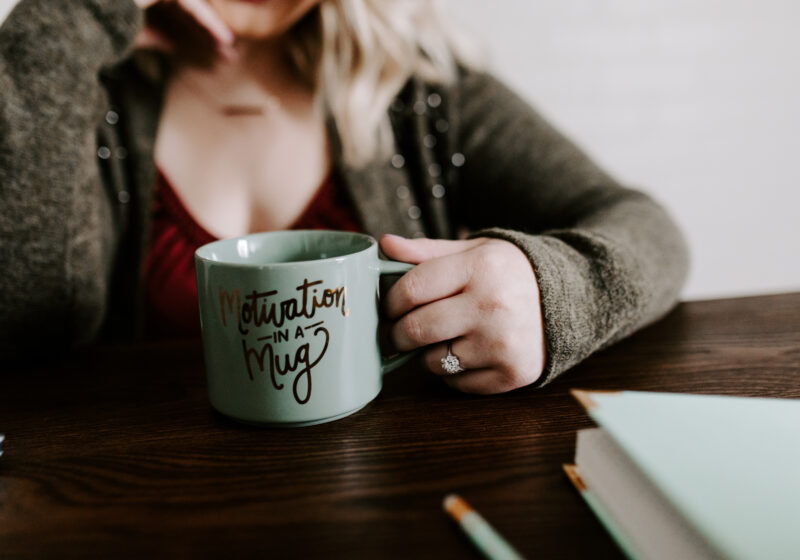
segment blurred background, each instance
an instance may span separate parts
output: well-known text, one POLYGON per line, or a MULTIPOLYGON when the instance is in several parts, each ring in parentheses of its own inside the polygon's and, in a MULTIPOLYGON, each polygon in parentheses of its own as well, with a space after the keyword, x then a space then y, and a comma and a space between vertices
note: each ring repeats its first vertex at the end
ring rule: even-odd
POLYGON ((488 52, 492 69, 620 181, 649 192, 669 208, 688 236, 692 251, 692 272, 684 293, 686 300, 800 290, 800 3, 795 0, 646 0, 501 0, 451 0, 449 7, 460 26, 479 39, 488 52))

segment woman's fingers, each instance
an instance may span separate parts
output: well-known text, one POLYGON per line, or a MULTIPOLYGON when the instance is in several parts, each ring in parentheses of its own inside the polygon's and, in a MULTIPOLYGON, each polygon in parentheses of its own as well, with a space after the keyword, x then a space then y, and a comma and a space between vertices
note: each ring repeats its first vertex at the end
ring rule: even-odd
POLYGON ((155 50, 167 52, 172 52, 174 49, 174 43, 161 33, 148 27, 143 27, 134 39, 133 48, 149 50, 155 50))
POLYGON ((464 372, 443 377, 442 379, 453 388, 462 392, 466 393, 486 395, 506 392, 524 386, 515 380, 512 376, 505 374, 502 370, 490 368, 485 369, 469 370, 464 372))
POLYGON ((395 235, 387 234, 380 239, 380 247, 389 258, 406 262, 417 264, 437 258, 461 252, 477 246, 485 242, 485 239, 460 240, 444 240, 424 238, 418 239, 409 239, 395 235))
POLYGON ((485 394, 504 392, 530 384, 538 379, 543 367, 543 355, 532 350, 528 333, 517 334, 497 335, 497 328, 490 328, 488 333, 477 326, 472 332, 451 342, 450 349, 464 371, 459 373, 449 373, 442 366, 441 360, 448 354, 448 341, 437 344, 426 350, 423 356, 423 362, 430 371, 440 376, 454 388, 470 393, 485 394))
POLYGON ((395 323, 392 329, 392 338, 397 350, 404 351, 462 336, 469 332, 477 322, 475 310, 468 295, 461 294, 455 296, 439 300, 416 309, 407 314, 395 323))
MULTIPOLYGON (((177 7, 188 15, 192 20, 209 34, 220 56, 229 61, 236 59, 237 55, 234 45, 235 37, 233 33, 219 17, 211 6, 205 0, 156 0, 145 4, 145 0, 141 0, 140 6, 146 8, 158 3, 169 3, 177 7)), ((153 49, 168 52, 175 52, 175 41, 161 32, 146 25, 139 33, 134 41, 134 47, 141 49, 153 49)))
POLYGON ((391 319, 396 319, 416 308, 459 293, 464 289, 470 279, 470 269, 462 253, 458 253, 424 262, 403 275, 388 291, 384 304, 387 316, 391 319))
POLYGON ((458 359, 461 366, 465 370, 474 370, 486 368, 494 365, 488 358, 487 354, 479 349, 470 339, 475 337, 465 336, 433 345, 423 355, 423 362, 429 370, 435 374, 443 376, 460 375, 448 373, 443 367, 441 360, 448 355, 448 343, 452 352, 458 359))
POLYGON ((193 16, 198 23, 208 31, 222 50, 228 49, 232 47, 235 39, 234 34, 219 17, 211 6, 204 0, 178 0, 179 5, 188 13, 193 16))

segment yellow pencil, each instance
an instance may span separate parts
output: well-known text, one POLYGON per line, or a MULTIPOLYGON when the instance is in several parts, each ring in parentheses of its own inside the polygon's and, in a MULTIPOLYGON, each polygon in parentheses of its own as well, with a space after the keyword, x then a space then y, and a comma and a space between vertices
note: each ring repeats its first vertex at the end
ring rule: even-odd
POLYGON ((523 558, 497 531, 464 500, 459 495, 451 494, 446 496, 443 503, 445 511, 455 520, 478 549, 490 560, 522 560, 523 558))

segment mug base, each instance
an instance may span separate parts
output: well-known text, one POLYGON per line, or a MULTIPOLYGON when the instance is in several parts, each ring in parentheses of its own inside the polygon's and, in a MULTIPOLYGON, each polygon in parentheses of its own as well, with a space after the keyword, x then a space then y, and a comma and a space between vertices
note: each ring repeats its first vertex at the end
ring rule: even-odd
POLYGON ((280 422, 260 421, 238 418, 220 411, 224 416, 243 424, 260 427, 271 428, 291 428, 311 426, 331 422, 351 415, 363 409, 367 403, 343 413, 320 419, 294 422, 280 422))

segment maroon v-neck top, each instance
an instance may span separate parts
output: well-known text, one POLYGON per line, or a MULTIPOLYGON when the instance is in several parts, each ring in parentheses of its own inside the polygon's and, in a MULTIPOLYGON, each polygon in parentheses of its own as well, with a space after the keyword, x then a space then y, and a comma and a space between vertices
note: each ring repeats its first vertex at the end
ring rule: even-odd
MULTIPOLYGON (((146 335, 151 338, 191 337, 200 335, 200 328, 194 260, 194 252, 203 245, 218 239, 201 226, 188 211, 164 174, 159 172, 154 200, 150 247, 143 266, 146 322, 146 335)), ((353 205, 340 185, 329 175, 323 182, 302 214, 289 229, 326 229, 358 232, 362 230, 353 205)))

